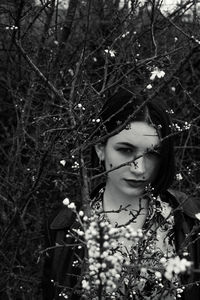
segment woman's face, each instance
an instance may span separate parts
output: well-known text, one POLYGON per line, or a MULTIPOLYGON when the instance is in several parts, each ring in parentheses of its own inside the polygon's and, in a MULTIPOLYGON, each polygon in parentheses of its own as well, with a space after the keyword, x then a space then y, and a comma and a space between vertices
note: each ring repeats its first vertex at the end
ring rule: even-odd
POLYGON ((105 145, 99 144, 95 146, 98 157, 105 162, 106 171, 110 170, 132 161, 132 163, 128 164, 109 172, 107 182, 108 186, 117 190, 121 193, 128 196, 139 196, 143 194, 145 186, 146 186, 154 180, 158 172, 160 163, 159 140, 158 134, 155 128, 147 123, 142 121, 137 121, 130 123, 130 128, 122 130, 121 132, 109 138, 105 145))

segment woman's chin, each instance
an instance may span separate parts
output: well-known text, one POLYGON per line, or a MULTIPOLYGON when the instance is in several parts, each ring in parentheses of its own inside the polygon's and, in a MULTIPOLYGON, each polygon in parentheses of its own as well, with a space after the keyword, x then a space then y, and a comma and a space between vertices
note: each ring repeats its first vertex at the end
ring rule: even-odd
POLYGON ((126 187, 124 190, 124 194, 126 194, 130 196, 137 197, 139 197, 143 195, 144 193, 144 188, 142 187, 136 187, 138 188, 132 187, 126 187))

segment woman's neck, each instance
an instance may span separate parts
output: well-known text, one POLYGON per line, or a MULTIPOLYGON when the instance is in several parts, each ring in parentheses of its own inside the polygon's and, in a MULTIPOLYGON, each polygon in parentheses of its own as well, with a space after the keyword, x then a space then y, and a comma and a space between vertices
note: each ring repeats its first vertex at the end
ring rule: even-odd
POLYGON ((141 196, 126 195, 123 193, 122 193, 114 187, 112 185, 106 184, 104 195, 104 206, 111 207, 113 208, 111 209, 118 209, 122 206, 123 207, 129 207, 129 211, 131 209, 139 209, 141 206, 141 204, 143 208, 147 208, 148 204, 148 200, 145 198, 141 196))
POLYGON ((113 225, 117 223, 120 225, 126 224, 129 220, 133 219, 133 215, 137 215, 137 217, 133 222, 135 228, 142 228, 142 226, 146 218, 147 213, 148 209, 148 200, 145 198, 134 196, 136 197, 129 195, 125 195, 121 193, 108 184, 107 184, 105 188, 105 190, 103 198, 103 204, 104 210, 113 225))

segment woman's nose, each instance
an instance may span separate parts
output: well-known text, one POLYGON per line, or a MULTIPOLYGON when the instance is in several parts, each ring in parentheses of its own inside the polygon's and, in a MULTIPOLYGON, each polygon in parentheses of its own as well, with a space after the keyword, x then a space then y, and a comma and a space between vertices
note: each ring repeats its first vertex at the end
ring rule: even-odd
POLYGON ((134 173, 141 174, 145 173, 145 164, 144 157, 142 156, 140 157, 139 158, 134 160, 131 164, 130 167, 130 171, 134 173))

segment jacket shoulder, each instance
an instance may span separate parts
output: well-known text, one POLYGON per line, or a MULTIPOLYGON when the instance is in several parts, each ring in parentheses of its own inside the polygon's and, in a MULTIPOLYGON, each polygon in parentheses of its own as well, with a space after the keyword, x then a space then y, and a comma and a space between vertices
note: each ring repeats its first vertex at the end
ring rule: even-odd
POLYGON ((60 209, 60 210, 51 220, 49 226, 51 230, 57 230, 69 228, 71 227, 75 220, 76 215, 75 214, 72 210, 65 206, 60 209))
POLYGON ((200 201, 198 198, 192 197, 188 195, 183 192, 171 189, 169 189, 168 192, 171 196, 175 198, 178 204, 185 214, 192 218, 197 219, 196 215, 199 213, 200 213, 200 201))

